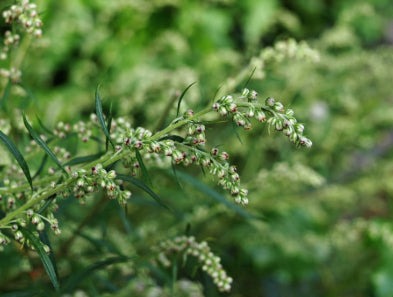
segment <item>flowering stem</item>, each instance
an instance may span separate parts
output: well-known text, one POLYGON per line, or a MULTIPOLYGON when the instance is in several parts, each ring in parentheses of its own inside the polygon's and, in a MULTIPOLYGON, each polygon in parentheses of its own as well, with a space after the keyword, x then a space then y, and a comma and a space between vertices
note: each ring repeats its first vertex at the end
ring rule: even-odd
MULTIPOLYGON (((33 206, 38 203, 58 193, 65 191, 75 180, 75 179, 71 176, 63 182, 48 190, 45 190, 35 196, 33 193, 32 197, 27 202, 15 210, 8 213, 5 217, 0 220, 0 229, 5 227, 14 219, 33 206)), ((108 152, 96 160, 84 165, 81 169, 89 170, 97 164, 101 164, 105 167, 110 165, 124 158, 127 154, 131 153, 127 150, 120 150, 114 153, 112 151, 108 152)), ((180 120, 171 124, 167 127, 151 136, 149 140, 154 141, 158 140, 172 131, 186 124, 191 120, 196 119, 212 110, 208 107, 197 113, 185 119, 180 120)), ((20 192, 21 190, 28 189, 28 185, 22 185, 19 187, 10 189, 0 188, 0 193, 7 193, 20 192)), ((52 181, 59 179, 59 175, 48 177, 44 182, 48 184, 52 181)))

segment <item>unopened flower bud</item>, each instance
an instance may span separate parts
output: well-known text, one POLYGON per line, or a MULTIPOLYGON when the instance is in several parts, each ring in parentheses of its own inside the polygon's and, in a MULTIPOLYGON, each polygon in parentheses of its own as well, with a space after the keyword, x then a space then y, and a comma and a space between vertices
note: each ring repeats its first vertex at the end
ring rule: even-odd
POLYGON ((262 111, 258 111, 255 116, 256 118, 259 122, 263 122, 266 121, 266 116, 264 112, 262 111))
POLYGON ((226 108, 222 106, 221 106, 218 111, 221 116, 226 116, 228 112, 226 108))
POLYGON ((273 97, 269 97, 265 100, 265 104, 270 107, 273 107, 275 104, 275 99, 273 97))
POLYGON ((232 112, 236 112, 237 110, 237 105, 235 103, 231 103, 229 106, 229 110, 232 112))
POLYGON ((241 95, 244 97, 247 97, 250 91, 248 90, 250 89, 244 88, 241 95))
POLYGON ((17 231, 14 236, 15 236, 15 240, 19 242, 23 239, 23 235, 21 231, 17 231))

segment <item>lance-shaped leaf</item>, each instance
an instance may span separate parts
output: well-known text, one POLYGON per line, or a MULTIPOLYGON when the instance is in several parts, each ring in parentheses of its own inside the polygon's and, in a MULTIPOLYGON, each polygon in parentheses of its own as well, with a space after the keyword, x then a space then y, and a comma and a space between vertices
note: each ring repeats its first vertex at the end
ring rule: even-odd
POLYGON ((38 134, 32 127, 27 120, 25 114, 23 114, 23 118, 24 124, 27 129, 29 133, 36 143, 42 147, 46 153, 56 164, 67 176, 68 174, 57 158, 56 156, 51 150, 46 143, 38 134))
POLYGON ((40 116, 36 115, 36 120, 37 118, 38 123, 43 130, 47 133, 51 135, 55 135, 54 134, 50 129, 45 126, 45 125, 39 117, 40 116))
POLYGON ((102 156, 104 153, 105 152, 100 152, 95 154, 83 156, 77 157, 68 161, 69 162, 64 163, 64 166, 71 166, 79 164, 87 163, 95 160, 102 156))
POLYGON ((53 285, 57 292, 60 288, 54 265, 51 260, 49 256, 45 250, 44 245, 32 232, 27 229, 23 228, 20 228, 20 230, 23 234, 25 238, 29 240, 30 244, 34 247, 38 254, 49 277, 49 278, 53 285))
POLYGON ((97 115, 100 126, 104 133, 106 137, 106 141, 109 141, 114 149, 115 147, 114 143, 113 142, 110 137, 110 133, 109 132, 108 127, 105 122, 102 106, 102 101, 98 90, 98 86, 97 86, 95 94, 95 98, 96 114, 97 115))
POLYGON ((255 219, 264 220, 264 218, 260 216, 252 214, 235 204, 231 202, 225 197, 215 190, 202 182, 200 180, 185 172, 177 171, 177 177, 182 181, 189 184, 197 190, 209 197, 221 203, 230 209, 234 211, 243 217, 247 219, 255 219))
POLYGON ((171 209, 164 203, 163 203, 161 198, 148 186, 142 181, 131 176, 127 175, 120 174, 115 177, 118 179, 129 182, 133 184, 141 189, 151 196, 158 204, 167 209, 171 211, 171 209))
POLYGON ((181 103, 184 97, 184 96, 186 93, 196 82, 194 82, 192 83, 186 87, 186 88, 179 97, 178 101, 177 110, 176 116, 178 116, 179 115, 181 103))
POLYGON ((143 161, 143 159, 139 151, 136 148, 135 152, 136 158, 138 162, 139 163, 143 178, 149 185, 152 185, 152 183, 146 167, 143 161))
POLYGON ((5 106, 5 103, 9 96, 12 85, 12 83, 10 79, 4 89, 2 99, 1 97, 0 104, 0 109, 3 106, 5 106))
POLYGON ((0 131, 0 139, 11 153, 14 157, 21 168, 32 190, 33 190, 32 180, 29 169, 27 163, 22 155, 15 145, 4 133, 0 131))
POLYGON ((90 277, 97 271, 105 269, 109 266, 119 263, 124 263, 132 260, 131 258, 122 256, 113 256, 107 258, 103 260, 98 261, 87 267, 77 272, 72 274, 72 275, 67 281, 63 288, 62 292, 64 293, 68 292, 72 292, 81 282, 90 277))

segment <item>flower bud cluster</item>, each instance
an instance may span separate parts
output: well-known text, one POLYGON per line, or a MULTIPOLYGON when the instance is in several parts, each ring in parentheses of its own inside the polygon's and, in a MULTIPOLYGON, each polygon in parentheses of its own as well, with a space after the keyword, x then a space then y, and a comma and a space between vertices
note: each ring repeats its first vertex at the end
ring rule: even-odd
POLYGON ((212 253, 209 246, 205 241, 198 243, 194 237, 180 236, 182 237, 177 237, 172 240, 167 240, 160 243, 158 247, 158 259, 161 264, 167 267, 170 266, 170 257, 180 254, 184 255, 185 257, 192 256, 197 259, 202 267, 202 270, 206 272, 213 280, 213 281, 220 291, 225 292, 230 291, 233 279, 227 275, 220 262, 220 258, 212 253))
POLYGON ((0 251, 4 248, 2 247, 10 243, 10 241, 8 237, 6 236, 0 231, 0 251))
POLYGON ((205 125, 201 124, 202 123, 189 122, 187 129, 187 137, 185 138, 184 143, 194 146, 200 145, 204 145, 206 143, 205 128, 206 130, 205 125))
POLYGON ((116 144, 116 150, 120 150, 123 148, 131 151, 132 153, 123 158, 122 161, 124 166, 131 169, 131 173, 134 177, 140 169, 140 165, 137 159, 135 154, 135 150, 148 152, 157 153, 161 152, 162 148, 162 144, 157 141, 151 141, 150 138, 152 136, 152 132, 142 127, 132 128, 129 122, 126 121, 122 118, 112 121, 112 127, 111 136, 116 144))
POLYGON ((255 118, 262 122, 265 121, 266 117, 262 110, 257 110, 253 103, 255 100, 257 95, 252 92, 246 93, 244 90, 241 98, 247 98, 250 103, 244 108, 238 104, 235 100, 232 95, 228 95, 224 96, 217 101, 213 105, 213 110, 217 111, 221 116, 231 116, 233 120, 238 126, 242 127, 246 130, 251 129, 251 118, 255 118))
POLYGON ((131 196, 131 191, 124 191, 120 189, 119 185, 115 182, 116 172, 113 170, 108 171, 103 168, 101 164, 97 164, 96 166, 92 167, 91 172, 89 172, 83 169, 74 172, 72 175, 75 181, 74 183, 73 192, 74 196, 82 202, 80 203, 84 203, 86 195, 94 192, 101 188, 106 191, 107 196, 111 199, 116 199, 121 205, 125 205, 127 201, 131 196))
MULTIPOLYGON (((23 31, 36 37, 41 37, 42 33, 42 22, 37 12, 37 8, 35 4, 29 2, 29 0, 21 0, 16 4, 12 5, 8 10, 3 11, 2 15, 6 23, 10 24, 15 23, 21 24, 23 31)), ((12 48, 17 46, 21 38, 21 36, 14 30, 6 30, 3 39, 3 45, 0 50, 0 61, 5 60, 9 57, 9 53, 12 48)), ((0 68, 0 77, 6 78, 15 83, 19 82, 21 78, 21 71, 17 68, 20 66, 12 66, 8 69, 0 68)))
POLYGON ((309 147, 313 146, 311 140, 303 135, 304 125, 297 122, 297 120, 294 116, 294 111, 291 109, 285 109, 282 103, 277 101, 273 98, 269 97, 265 100, 264 104, 260 104, 257 99, 257 92, 244 89, 240 97, 236 100, 230 95, 224 96, 213 104, 213 110, 217 111, 220 115, 225 116, 230 115, 235 123, 246 130, 251 129, 251 117, 261 122, 267 121, 270 127, 274 127, 275 130, 282 131, 284 135, 288 137, 290 141, 298 145, 309 147))
POLYGON ((319 53, 315 50, 311 48, 306 42, 302 41, 303 42, 298 42, 293 39, 291 39, 284 41, 278 41, 273 47, 269 47, 263 50, 261 54, 262 61, 271 62, 269 61, 276 62, 281 62, 288 59, 308 60, 312 62, 318 62, 320 59, 319 53))
POLYGON ((210 152, 207 152, 197 147, 195 143, 191 142, 190 144, 178 143, 171 140, 165 140, 158 143, 162 149, 158 152, 165 157, 172 157, 172 163, 177 165, 182 164, 185 166, 196 164, 209 171, 210 174, 214 175, 219 179, 218 183, 223 189, 228 191, 234 198, 235 202, 244 205, 248 205, 248 197, 247 199, 248 190, 240 187, 240 177, 235 166, 228 164, 229 155, 226 151, 221 151, 217 148, 212 148, 210 152))
POLYGON ((265 100, 266 107, 265 105, 264 109, 270 116, 267 122, 271 128, 272 126, 276 131, 280 131, 286 136, 290 139, 290 141, 300 146, 304 146, 308 148, 312 147, 312 141, 303 135, 304 128, 303 124, 297 122, 297 120, 294 116, 294 111, 291 109, 284 109, 283 103, 276 101, 274 98, 270 97, 265 100))
POLYGON ((15 83, 19 82, 21 78, 21 72, 20 70, 15 68, 16 67, 12 67, 8 70, 3 68, 0 68, 0 77, 3 77, 8 79, 15 83))
POLYGON ((45 222, 47 222, 50 226, 50 227, 56 235, 57 235, 61 234, 61 230, 60 230, 58 221, 54 216, 52 212, 49 212, 45 217, 41 214, 36 212, 32 209, 29 209, 25 212, 26 216, 25 218, 28 223, 29 220, 32 225, 36 226, 37 231, 41 231, 44 230, 45 226, 45 222))
POLYGON ((10 49, 10 47, 14 46, 18 44, 20 39, 20 35, 16 33, 12 33, 11 31, 7 30, 5 33, 3 42, 3 46, 0 53, 0 60, 6 60, 8 56, 8 53, 10 49))
MULTIPOLYGON (((195 121, 189 121, 186 126, 186 136, 180 143, 169 138, 165 138, 160 140, 151 140, 152 133, 150 131, 140 127, 133 129, 123 121, 117 121, 116 126, 111 135, 113 140, 118 144, 119 148, 127 148, 132 151, 139 150, 146 160, 153 162, 157 165, 164 162, 170 158, 174 164, 182 164, 186 166, 196 164, 208 169, 210 173, 219 178, 219 185, 229 192, 234 196, 235 202, 244 205, 248 204, 247 190, 240 187, 240 179, 235 166, 231 166, 228 162, 229 154, 225 152, 221 152, 216 148, 212 149, 210 153, 200 149, 199 146, 204 146, 206 142, 205 127, 202 123, 195 121)), ((132 153, 122 159, 123 164, 126 168, 130 168, 133 176, 137 175, 141 166, 134 153, 132 153)), ((249 96, 256 96, 252 92, 249 96)))
POLYGON ((3 17, 7 23, 11 24, 15 21, 19 22, 24 27, 25 31, 37 37, 41 37, 42 33, 41 26, 42 28, 42 21, 38 15, 37 8, 36 4, 32 3, 28 0, 21 0, 16 4, 12 5, 9 10, 5 10, 3 13, 3 17))
POLYGON ((92 129, 94 125, 93 123, 80 121, 71 126, 69 123, 65 123, 61 121, 56 125, 56 126, 53 132, 55 136, 56 136, 62 139, 66 138, 70 133, 76 133, 80 139, 84 142, 86 142, 91 138, 92 134, 92 129))
POLYGON ((53 152, 57 155, 58 159, 62 162, 68 161, 71 157, 71 153, 63 147, 56 146, 53 148, 53 152))

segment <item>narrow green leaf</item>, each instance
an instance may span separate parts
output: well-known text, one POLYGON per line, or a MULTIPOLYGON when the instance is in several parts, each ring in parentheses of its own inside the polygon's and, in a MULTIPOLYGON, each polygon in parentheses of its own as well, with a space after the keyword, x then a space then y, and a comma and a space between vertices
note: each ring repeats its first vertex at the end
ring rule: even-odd
POLYGON ((167 209, 168 210, 172 211, 167 205, 163 203, 161 198, 148 186, 142 181, 131 176, 127 175, 120 174, 115 177, 118 179, 129 182, 133 184, 141 189, 151 196, 159 205, 167 209))
POLYGON ((172 273, 171 290, 171 296, 175 296, 175 287, 177 279, 178 269, 176 257, 174 261, 173 262, 172 269, 172 273))
POLYGON ((139 151, 139 150, 136 149, 135 152, 136 158, 140 166, 143 178, 146 182, 148 184, 151 186, 152 184, 151 180, 146 167, 143 161, 143 159, 139 151))
POLYGON ((254 74, 256 70, 256 67, 254 67, 245 84, 244 87, 245 89, 247 87, 249 83, 252 78, 252 77, 254 74))
POLYGON ((43 157, 39 167, 36 172, 32 178, 33 180, 40 175, 40 174, 43 170, 48 159, 48 155, 46 154, 45 153, 44 157, 43 157))
MULTIPOLYGON (((110 136, 111 125, 113 117, 112 114, 112 102, 111 102, 109 110, 107 125, 107 129, 110 136)), ((106 151, 108 150, 109 138, 106 138, 106 151)))
POLYGON ((9 292, 5 293, 0 296, 4 297, 38 297, 43 296, 43 294, 45 293, 38 289, 28 289, 24 290, 21 290, 9 292))
POLYGON ((45 142, 32 127, 27 120, 25 115, 23 112, 23 118, 24 124, 32 138, 34 139, 36 143, 42 147, 46 153, 56 164, 68 177, 68 174, 57 158, 55 154, 52 152, 45 142))
POLYGON ((182 143, 184 141, 184 137, 183 137, 176 135, 168 135, 166 136, 165 136, 159 139, 159 141, 165 140, 169 139, 174 141, 177 142, 182 143))
POLYGON ((178 183, 179 188, 183 189, 183 187, 178 178, 177 175, 176 167, 174 163, 172 162, 171 164, 173 175, 175 178, 177 185, 178 183))
POLYGON ((117 256, 115 257, 111 257, 104 260, 99 261, 78 272, 72 273, 72 275, 68 280, 66 284, 63 287, 62 293, 70 292, 74 290, 78 285, 80 283, 87 278, 91 276, 94 271, 99 270, 111 265, 118 263, 123 263, 132 260, 132 259, 127 257, 121 256, 117 256))
POLYGON ((95 160, 102 156, 104 153, 105 152, 100 152, 96 154, 95 154, 78 157, 75 158, 63 164, 65 166, 71 166, 84 163, 87 163, 95 160))
POLYGON ((80 231, 76 230, 74 234, 76 234, 87 241, 93 246, 96 251, 101 253, 108 252, 112 254, 116 254, 116 256, 120 256, 125 257, 115 244, 109 240, 106 240, 102 238, 96 238, 89 234, 88 232, 84 233, 80 231))
POLYGON ((50 280, 56 291, 59 291, 60 287, 54 266, 50 258, 46 252, 44 248, 44 245, 30 230, 23 228, 18 229, 23 233, 24 237, 28 239, 37 252, 49 277, 50 280))
POLYGON ((183 98, 188 90, 195 84, 197 83, 195 82, 192 83, 185 88, 185 89, 179 97, 177 106, 177 110, 176 117, 178 117, 180 110, 181 103, 183 99, 183 98))
POLYGON ((13 142, 1 131, 0 132, 0 139, 15 158, 22 170, 32 190, 33 190, 32 178, 31 177, 28 165, 24 158, 13 142))
POLYGON ((39 117, 40 116, 36 115, 36 120, 37 118, 38 123, 43 130, 47 133, 51 135, 55 135, 54 134, 50 129, 46 127, 39 117))
POLYGON ((0 109, 3 106, 5 106, 5 102, 6 102, 9 96, 12 85, 12 84, 11 80, 8 80, 7 84, 4 89, 2 99, 1 97, 0 105, 0 109))
POLYGON ((106 141, 109 141, 114 149, 115 149, 115 146, 112 140, 111 140, 109 131, 107 126, 105 122, 102 106, 102 101, 98 90, 99 86, 97 86, 95 94, 95 100, 96 112, 100 126, 104 133, 106 137, 106 141))
POLYGON ((46 199, 44 205, 42 205, 40 209, 38 211, 39 214, 41 214, 46 210, 56 197, 56 194, 55 194, 51 196, 46 199))
POLYGON ((222 195, 218 192, 194 177, 184 172, 177 171, 177 175, 179 179, 189 184, 201 192, 219 202, 223 204, 230 209, 247 219, 263 219, 248 212, 244 209, 235 204, 227 199, 226 197, 222 195))
POLYGON ((241 144, 243 144, 242 140, 238 132, 238 128, 237 130, 238 127, 233 121, 232 124, 233 131, 240 143, 241 144))

